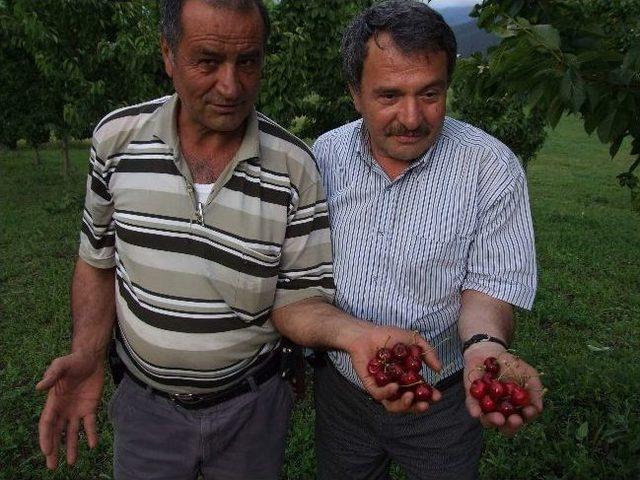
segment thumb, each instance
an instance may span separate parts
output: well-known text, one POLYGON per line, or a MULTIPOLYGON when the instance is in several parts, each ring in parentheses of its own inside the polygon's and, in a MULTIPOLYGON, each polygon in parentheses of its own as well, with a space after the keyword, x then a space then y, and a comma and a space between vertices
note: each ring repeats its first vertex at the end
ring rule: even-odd
POLYGON ((43 375, 42 379, 37 383, 35 387, 37 391, 42 391, 50 389, 60 378, 63 374, 66 369, 65 363, 62 358, 57 358, 52 362, 43 375))

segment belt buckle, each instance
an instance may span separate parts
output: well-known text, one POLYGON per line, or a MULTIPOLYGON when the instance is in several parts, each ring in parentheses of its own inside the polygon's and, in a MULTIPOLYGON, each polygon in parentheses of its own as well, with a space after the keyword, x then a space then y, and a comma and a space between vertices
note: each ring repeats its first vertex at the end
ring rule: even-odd
POLYGON ((198 395, 191 393, 175 393, 170 395, 171 400, 175 403, 189 405, 197 405, 202 401, 202 397, 198 395))

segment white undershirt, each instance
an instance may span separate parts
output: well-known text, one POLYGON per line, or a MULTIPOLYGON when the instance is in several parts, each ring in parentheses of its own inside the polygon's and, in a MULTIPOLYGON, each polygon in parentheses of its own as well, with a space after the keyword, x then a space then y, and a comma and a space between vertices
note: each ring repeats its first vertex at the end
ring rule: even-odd
POLYGON ((209 196, 215 185, 215 183, 206 184, 198 183, 194 183, 194 187, 196 194, 196 196, 198 203, 205 204, 209 196))

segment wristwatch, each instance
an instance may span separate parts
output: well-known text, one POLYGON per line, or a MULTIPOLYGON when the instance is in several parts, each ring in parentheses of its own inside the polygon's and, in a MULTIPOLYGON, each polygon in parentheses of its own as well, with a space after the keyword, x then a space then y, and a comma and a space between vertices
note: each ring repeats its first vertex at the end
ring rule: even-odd
POLYGON ((490 342, 497 343, 501 345, 506 349, 508 349, 506 342, 501 339, 489 335, 485 333, 480 333, 472 336, 468 340, 463 343, 462 352, 463 353, 472 345, 477 343, 486 342, 490 342))

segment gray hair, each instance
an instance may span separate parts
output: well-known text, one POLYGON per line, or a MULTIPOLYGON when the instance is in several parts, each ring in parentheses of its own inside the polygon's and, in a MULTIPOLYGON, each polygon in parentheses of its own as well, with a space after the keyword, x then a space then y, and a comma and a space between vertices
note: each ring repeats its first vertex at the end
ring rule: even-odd
MULTIPOLYGON (((161 33, 168 43, 171 50, 174 52, 182 37, 181 13, 183 0, 160 0, 160 27, 161 33)), ((213 7, 224 8, 240 11, 250 11, 257 8, 263 21, 264 31, 264 44, 265 48, 270 33, 271 27, 268 11, 262 0, 203 0, 213 7)))
POLYGON ((364 62, 367 55, 367 42, 373 35, 375 42, 380 33, 388 33, 399 50, 407 55, 416 53, 444 51, 447 57, 447 81, 451 82, 457 56, 457 44, 454 33, 441 15, 425 4, 415 0, 388 0, 371 6, 356 17, 346 28, 343 35, 341 49, 344 76, 349 86, 359 91, 364 62))

